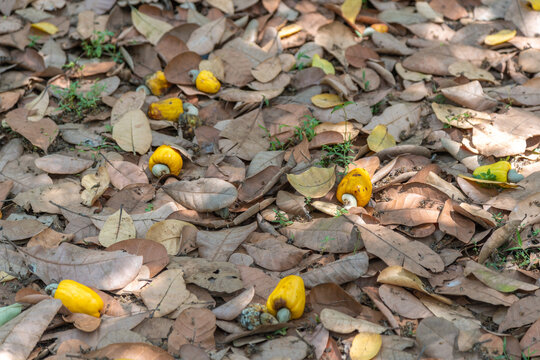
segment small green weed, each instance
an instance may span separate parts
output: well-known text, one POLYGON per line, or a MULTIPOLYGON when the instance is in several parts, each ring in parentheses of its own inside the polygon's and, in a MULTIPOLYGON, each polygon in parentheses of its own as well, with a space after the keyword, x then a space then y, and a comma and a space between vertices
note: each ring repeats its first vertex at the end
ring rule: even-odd
POLYGON ((145 212, 149 212, 153 210, 154 208, 154 204, 152 203, 148 203, 146 207, 145 208, 145 212))
POLYGON ((100 101, 100 95, 105 87, 96 83, 91 88, 89 92, 83 94, 79 89, 79 83, 77 81, 71 83, 69 87, 65 88, 61 88, 56 86, 51 87, 53 91, 59 98, 59 109, 67 113, 73 114, 78 118, 82 118, 87 113, 96 107, 100 101))
POLYGON ((335 238, 332 238, 328 236, 326 236, 323 241, 322 239, 321 242, 322 243, 320 251, 323 255, 326 250, 329 242, 331 241, 329 240, 335 240, 335 238))
MULTIPOLYGON (((516 358, 515 357, 509 354, 508 354, 506 337, 503 337, 503 354, 495 356, 492 360, 513 360, 516 358)), ((527 354, 526 355, 523 351, 521 354, 521 360, 530 360, 535 353, 537 351, 530 352, 530 350, 529 349, 527 354)))
POLYGON ((110 31, 95 31, 94 33, 96 36, 90 39, 86 40, 82 43, 82 47, 84 51, 86 56, 90 58, 100 58, 104 55, 111 57, 115 62, 121 63, 123 60, 122 54, 118 50, 115 44, 106 41, 106 37, 114 36, 114 33, 110 31))
POLYGON ((496 214, 492 214, 492 217, 495 222, 496 222, 498 228, 504 225, 504 223, 505 223, 503 214, 500 212, 496 214))
POLYGON ((326 151, 326 153, 322 155, 321 159, 319 163, 322 167, 329 167, 332 163, 345 169, 347 173, 348 167, 352 162, 355 156, 350 155, 352 152, 352 140, 348 140, 342 143, 331 145, 332 146, 324 145, 322 146, 322 150, 326 151))
POLYGON ((28 39, 30 40, 30 44, 29 42, 28 47, 32 48, 37 49, 37 42, 41 37, 42 36, 30 35, 29 34, 28 39))
POLYGON ((364 90, 367 91, 369 90, 370 81, 368 80, 366 80, 366 73, 364 69, 362 72, 362 81, 364 85, 364 90))
MULTIPOLYGON (((303 52, 299 52, 296 57, 298 61, 299 60, 303 58, 308 59, 311 58, 303 52)), ((305 67, 305 63, 301 62, 303 63, 296 64, 295 67, 297 70, 301 70, 305 67)))
POLYGON ((472 116, 473 115, 468 112, 465 112, 465 113, 453 116, 452 117, 448 116, 446 118, 447 123, 444 124, 444 128, 451 128, 452 126, 452 122, 456 122, 465 120, 471 118, 472 116))
POLYGON ((335 213, 334 217, 338 217, 349 213, 348 210, 344 208, 341 208, 336 210, 336 215, 335 213))
MULTIPOLYGON (((270 146, 269 150, 275 151, 276 150, 284 150, 301 142, 305 137, 309 142, 316 136, 315 127, 321 123, 315 118, 307 115, 305 115, 306 118, 300 126, 294 126, 294 136, 285 142, 283 142, 276 137, 271 135, 270 131, 265 127, 261 125, 258 126, 263 129, 270 140, 270 146)), ((280 129, 286 127, 292 127, 284 124, 280 125, 280 129)))
POLYGON ((443 94, 437 94, 434 98, 433 100, 435 103, 442 104, 446 103, 446 99, 447 100, 443 94))
POLYGON ((290 221, 285 213, 277 209, 273 209, 273 211, 275 214, 275 220, 271 221, 278 224, 280 228, 281 227, 285 227, 293 224, 293 221, 290 221))
POLYGON ((371 105, 371 109, 372 115, 377 115, 381 113, 381 107, 383 103, 383 101, 380 101, 378 102, 372 106, 371 105))

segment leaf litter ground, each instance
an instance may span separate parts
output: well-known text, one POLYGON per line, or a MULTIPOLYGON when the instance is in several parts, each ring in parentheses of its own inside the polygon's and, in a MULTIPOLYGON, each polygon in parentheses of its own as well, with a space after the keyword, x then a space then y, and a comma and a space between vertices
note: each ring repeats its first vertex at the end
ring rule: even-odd
POLYGON ((2 301, 1 352, 14 359, 120 358, 139 359, 380 359, 531 359, 540 356, 539 328, 540 140, 540 5, 534 0, 395 2, 262 0, 152 1, 86 1, 41 0, 32 2, 5 1, 0 7, 0 113, 1 287, 2 301), (307 289, 304 316, 287 324, 262 325, 247 331, 236 319, 250 303, 264 304, 281 277, 300 274, 307 289), (104 302, 101 318, 71 312, 43 291, 46 285, 70 278, 93 288, 104 302), (335 192, 346 172, 363 167, 370 175, 374 193, 367 207, 344 209, 335 192), (171 145, 184 159, 180 176, 154 177, 147 166, 154 149, 163 144, 171 145), (506 160, 518 174, 517 182, 499 181, 489 172, 473 178, 475 168, 506 160), (191 70, 210 70, 222 84, 217 94, 204 93, 192 83, 191 70), (148 113, 149 104, 175 97, 184 101, 184 115, 167 121, 168 108, 148 113), (163 70, 161 83, 148 80, 163 70))

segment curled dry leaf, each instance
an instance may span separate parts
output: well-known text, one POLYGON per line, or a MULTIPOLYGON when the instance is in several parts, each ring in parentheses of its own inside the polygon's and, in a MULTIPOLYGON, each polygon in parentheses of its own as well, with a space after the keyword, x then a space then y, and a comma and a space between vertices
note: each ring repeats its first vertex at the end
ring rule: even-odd
POLYGON ((425 354, 434 357, 441 357, 447 359, 454 359, 454 347, 459 331, 451 322, 442 318, 434 317, 429 317, 420 322, 417 329, 417 340, 425 349, 425 354))
POLYGON ((81 194, 82 204, 86 206, 90 206, 108 189, 110 182, 109 175, 105 166, 100 166, 96 174, 88 174, 84 176, 81 180, 81 185, 84 189, 81 194))
POLYGON ((429 317, 434 315, 422 304, 422 302, 406 290, 398 286, 384 284, 379 287, 379 295, 385 304, 389 308, 401 316, 411 319, 416 319, 429 317))
POLYGON ((163 245, 167 251, 168 254, 173 256, 179 254, 182 250, 182 253, 186 253, 195 249, 195 240, 197 232, 197 228, 192 224, 183 221, 170 219, 158 222, 151 226, 146 234, 146 239, 154 241, 163 245))
POLYGON ((367 139, 367 142, 369 149, 375 152, 378 152, 387 148, 396 146, 396 142, 393 136, 388 133, 388 128, 384 125, 377 125, 371 132, 367 139))
POLYGON ((325 168, 311 167, 306 171, 298 175, 291 174, 287 174, 287 178, 289 182, 298 192, 307 197, 318 198, 325 196, 330 191, 334 185, 336 180, 335 167, 329 168, 325 168))
POLYGON ((307 288, 311 288, 324 283, 334 283, 340 285, 357 279, 366 273, 368 269, 369 261, 367 254, 364 252, 360 252, 355 254, 301 274, 302 277, 307 288))
POLYGON ((123 115, 133 110, 140 109, 143 105, 146 97, 144 91, 130 91, 125 93, 115 102, 111 112, 111 116, 110 121, 113 127, 119 122, 123 115))
POLYGON ((217 319, 224 320, 234 320, 251 301, 255 294, 255 290, 253 286, 252 286, 237 296, 230 300, 224 304, 212 310, 215 315, 217 319))
POLYGON ((438 300, 444 303, 451 305, 452 301, 449 299, 429 291, 420 278, 414 274, 400 266, 390 266, 381 271, 376 281, 385 284, 400 286, 409 288, 417 290, 429 295, 438 300))
POLYGON ((273 271, 283 271, 291 269, 299 263, 307 252, 294 246, 287 244, 285 237, 281 236, 277 238, 270 234, 252 233, 249 242, 242 245, 250 256, 251 256, 256 264, 266 269, 273 271))
POLYGON ((364 320, 355 318, 335 310, 327 308, 321 311, 320 318, 323 325, 328 330, 343 334, 348 334, 354 331, 374 333, 379 334, 387 330, 387 328, 383 326, 364 320))
POLYGON ((175 84, 186 85, 193 85, 193 81, 189 74, 190 70, 197 70, 201 61, 200 55, 192 51, 186 51, 179 54, 169 61, 167 65, 164 70, 165 76, 168 82, 175 84))
POLYGON ((129 214, 122 209, 120 209, 108 217, 100 231, 98 238, 101 245, 106 247, 123 240, 131 239, 136 237, 136 231, 133 220, 129 214))
POLYGON ((141 297, 144 303, 155 317, 162 317, 174 311, 187 300, 191 293, 188 291, 183 277, 184 273, 181 269, 171 269, 162 273, 157 277, 147 286, 141 291, 141 297))
POLYGON ((133 7, 131 13, 131 19, 135 28, 139 32, 145 36, 150 43, 156 46, 162 36, 173 28, 171 25, 166 22, 157 19, 139 11, 133 7))
POLYGON ((107 247, 106 251, 118 251, 122 250, 130 254, 138 256, 142 256, 143 260, 142 264, 149 268, 150 273, 150 277, 153 277, 159 273, 169 263, 169 259, 166 248, 161 244, 151 240, 143 239, 139 239, 130 239, 118 242, 107 247))
POLYGON ((180 181, 167 184, 162 187, 165 192, 182 205, 194 210, 201 212, 207 212, 216 211, 220 209, 229 207, 237 200, 238 193, 235 187, 231 184, 223 180, 215 178, 204 178, 194 181, 180 181))
POLYGON ((93 316, 81 313, 73 313, 66 316, 62 316, 63 320, 69 323, 73 323, 76 328, 80 330, 85 332, 90 333, 94 331, 99 327, 101 323, 101 319, 93 316))

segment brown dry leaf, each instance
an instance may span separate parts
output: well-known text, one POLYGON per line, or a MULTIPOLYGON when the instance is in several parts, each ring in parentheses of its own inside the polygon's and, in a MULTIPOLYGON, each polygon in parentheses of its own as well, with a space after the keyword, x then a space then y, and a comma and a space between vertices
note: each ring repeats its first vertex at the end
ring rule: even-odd
POLYGON ((28 121, 35 122, 40 121, 44 116, 46 112, 47 108, 49 104, 49 94, 45 89, 41 94, 36 97, 31 101, 25 105, 25 109, 29 110, 30 115, 28 117, 28 121))
POLYGON ((141 154, 145 154, 150 149, 152 142, 152 135, 150 126, 147 116, 140 110, 133 110, 123 114, 113 128, 112 134, 113 138, 123 150, 141 154))
POLYGON ((23 108, 19 108, 11 111, 7 114, 5 120, 6 122, 12 130, 18 133, 27 139, 34 145, 46 152, 49 146, 55 139, 58 134, 58 126, 50 118, 44 118, 38 121, 31 121, 28 119, 29 111, 23 108))
POLYGON ((315 313, 319 313, 326 308, 333 309, 345 314, 355 317, 359 315, 363 312, 363 306, 339 286, 332 283, 327 283, 325 284, 319 285, 311 289, 306 300, 315 313))
POLYGON ((48 227, 39 221, 34 219, 22 219, 20 220, 0 220, 2 225, 2 229, 0 231, 1 236, 7 240, 14 241, 27 239, 37 235, 43 231, 48 228, 48 227))
POLYGON ((94 331, 99 327, 101 323, 101 319, 93 316, 81 313, 73 313, 66 316, 62 316, 63 320, 69 323, 73 323, 76 328, 82 331, 90 333, 94 331))
POLYGON ((106 358, 113 359, 118 359, 125 358, 123 359, 142 360, 173 360, 174 358, 161 348, 159 347, 144 343, 133 342, 131 343, 117 343, 108 345, 98 350, 87 353, 83 355, 85 359, 106 358))
POLYGON ((503 129, 487 124, 479 124, 474 126, 472 136, 472 142, 475 148, 483 155, 488 156, 492 155, 498 157, 520 154, 524 152, 527 146, 526 138, 510 134, 503 129))
POLYGON ((420 300, 404 289, 400 287, 391 285, 384 284, 379 287, 379 295, 385 304, 387 306, 393 311, 403 317, 411 319, 420 319, 429 317, 434 315, 422 304, 420 300))
POLYGON ((253 286, 251 286, 243 292, 237 296, 225 303, 213 309, 212 311, 215 315, 217 319, 222 320, 226 320, 230 321, 235 319, 242 311, 252 300, 255 294, 255 290, 253 286))
POLYGON ((236 265, 226 262, 212 262, 202 258, 180 257, 172 257, 171 262, 168 266, 169 269, 174 268, 181 268, 184 272, 184 278, 187 283, 192 283, 213 292, 224 293, 233 293, 243 288, 243 284, 240 278, 240 273, 236 265))
POLYGON ((175 84, 186 85, 193 85, 193 81, 189 74, 190 70, 197 70, 201 61, 200 55, 192 51, 186 51, 179 54, 169 61, 167 65, 164 70, 165 76, 168 82, 175 84))
POLYGON ((237 200, 238 193, 235 187, 231 184, 223 180, 215 178, 205 178, 193 181, 180 181, 167 184, 161 188, 176 201, 188 208, 201 212, 207 212, 216 211, 220 209, 229 207, 237 200))
POLYGON ((336 180, 335 167, 329 168, 310 167, 308 170, 298 175, 291 174, 287 174, 287 178, 289 182, 298 192, 307 197, 318 198, 325 196, 330 191, 334 185, 336 180))
POLYGON ((52 154, 54 155, 49 155, 36 159, 35 162, 36 167, 48 173, 55 174, 76 174, 81 172, 85 170, 90 167, 93 163, 93 161, 84 159, 71 157, 57 154, 52 154))
POLYGON ((202 55, 210 53, 219 42, 224 34, 226 22, 226 17, 221 17, 204 25, 192 32, 186 44, 189 49, 197 54, 202 55))
POLYGON ((540 352, 540 343, 538 340, 540 337, 540 320, 536 320, 530 327, 525 334, 521 339, 519 344, 521 348, 525 354, 534 354, 540 352))
POLYGON ((493 83, 498 83, 490 72, 474 65, 468 61, 461 60, 452 64, 448 67, 448 71, 453 75, 457 77, 463 76, 470 80, 487 81, 493 83))
POLYGON ((27 263, 34 266, 34 273, 46 283, 67 279, 71 279, 92 287, 103 290, 113 290, 122 288, 135 278, 142 264, 142 257, 120 252, 111 253, 83 248, 63 242, 58 248, 48 249, 36 246, 24 250, 19 249, 23 254, 27 263))
POLYGON ((55 299, 47 299, 33 306, 1 327, 0 330, 0 354, 7 359, 25 359, 29 357, 32 351, 62 305, 62 301, 55 299))
POLYGON ((504 275, 470 260, 466 264, 464 271, 464 276, 467 276, 472 273, 475 277, 486 285, 496 290, 503 292, 513 292, 517 290, 534 291, 538 289, 539 287, 533 284, 523 282, 504 275))
POLYGON ((139 109, 143 106, 146 96, 144 91, 128 91, 120 96, 116 101, 111 111, 110 121, 113 128, 119 122, 123 115, 130 111, 139 109))
POLYGON ((502 293, 486 286, 481 282, 477 280, 473 280, 463 277, 459 277, 453 280, 445 282, 443 287, 442 285, 436 289, 437 293, 449 295, 464 295, 472 299, 495 305, 499 305, 510 306, 519 300, 515 295, 502 293))
POLYGON ((134 184, 138 184, 142 183, 146 184, 149 182, 147 176, 141 168, 134 164, 126 161, 108 161, 107 164, 107 170, 110 178, 111 184, 120 190, 129 185, 134 184))
POLYGON ((497 104, 495 100, 487 96, 484 92, 481 85, 478 81, 473 81, 466 84, 445 88, 441 90, 442 94, 447 98, 465 107, 480 111, 482 111, 494 108, 497 104))
POLYGON ((511 305, 498 329, 499 332, 503 332, 511 328, 518 328, 532 323, 536 321, 536 319, 540 318, 540 297, 532 295, 518 300, 511 305))
POLYGON ((247 85, 253 78, 251 71, 252 64, 248 56, 240 51, 233 48, 222 48, 210 54, 209 60, 213 60, 214 56, 220 59, 223 65, 224 71, 224 82, 240 87, 247 85))
POLYGON ((250 357, 253 360, 281 359, 286 358, 292 360, 304 360, 309 353, 309 346, 304 340, 294 336, 286 336, 268 341, 265 341, 262 345, 258 346, 257 353, 250 357))
POLYGON ((174 323, 172 332, 168 338, 168 350, 173 353, 177 353, 182 345, 187 344, 193 344, 201 347, 207 350, 211 349, 215 346, 214 333, 216 329, 216 317, 211 311, 205 308, 199 309, 195 308, 191 308, 183 311, 174 323))
POLYGON ((323 47, 337 59, 342 65, 347 66, 348 62, 344 51, 351 46, 356 44, 355 36, 347 26, 340 22, 335 21, 331 23, 324 25, 319 28, 315 37, 315 43, 323 47))
POLYGON ((417 290, 422 292, 444 303, 451 305, 452 301, 449 299, 439 295, 435 294, 426 287, 420 278, 411 272, 407 270, 400 266, 390 266, 381 271, 376 281, 385 284, 400 286, 409 288, 417 290))
POLYGON ((282 236, 275 238, 272 234, 252 233, 249 238, 249 243, 241 244, 253 259, 256 264, 266 269, 273 271, 283 271, 291 269, 298 265, 307 251, 299 249, 297 247, 287 244, 287 239, 282 236))
MULTIPOLYGON (((105 166, 100 166, 96 174, 88 174, 84 176, 81 180, 81 185, 84 189, 81 194, 82 204, 89 207, 108 189, 110 182, 109 175, 105 166)), ((128 211, 132 211, 129 208, 128 211)))
POLYGON ((398 141, 411 135, 413 130, 415 130, 420 120, 421 106, 418 104, 406 104, 400 103, 386 108, 382 114, 374 117, 371 120, 364 128, 366 130, 374 130, 377 125, 386 125, 389 134, 391 135, 398 141))
POLYGON ((276 205, 282 210, 289 214, 301 216, 308 214, 306 207, 306 202, 304 197, 280 190, 277 195, 276 201, 276 205))
POLYGON ((143 260, 142 264, 148 268, 150 272, 150 277, 153 277, 159 273, 169 262, 169 258, 166 250, 164 246, 154 241, 143 239, 129 239, 127 240, 121 241, 107 247, 106 251, 117 251, 121 250, 133 255, 142 256, 143 260))
POLYGON ((270 100, 280 95, 284 90, 284 88, 273 89, 258 91, 252 91, 244 90, 233 88, 222 90, 218 93, 221 100, 234 102, 253 103, 259 103, 265 100, 270 100))
POLYGON ((110 199, 106 202, 106 206, 117 210, 121 208, 121 207, 131 214, 136 214, 146 212, 147 202, 155 198, 156 190, 154 186, 150 184, 132 184, 126 186, 109 198, 110 199))
POLYGON ((137 237, 136 236, 136 230, 132 218, 127 212, 121 209, 108 217, 101 229, 99 236, 99 241, 102 246, 107 247, 117 242, 137 237))
POLYGON ((429 317, 420 322, 416 331, 417 340, 425 350, 425 354, 429 356, 448 359, 454 359, 454 349, 459 331, 451 322, 442 318, 434 317, 429 317))
POLYGON ((168 254, 174 256, 180 253, 185 254, 195 249, 195 241, 197 232, 197 228, 191 224, 183 221, 170 219, 155 223, 151 226, 146 234, 146 239, 161 243, 166 249, 168 254))
POLYGON ((390 266, 395 265, 403 266, 407 270, 424 277, 430 277, 431 275, 426 269, 436 272, 441 272, 444 268, 444 264, 440 256, 427 246, 417 241, 410 241, 405 237, 385 227, 378 225, 362 225, 359 229, 367 251, 372 254, 377 256, 390 266))
POLYGON ((474 125, 486 123, 493 121, 490 114, 446 104, 440 104, 433 102, 431 105, 435 115, 444 124, 448 124, 454 127, 465 129, 472 129, 474 125))
POLYGON ((321 249, 330 253, 347 253, 352 252, 356 249, 361 249, 363 244, 353 223, 343 216, 337 217, 315 219, 309 222, 295 222, 291 225, 280 229, 280 232, 292 240, 294 245, 298 247, 308 248, 315 251, 321 251, 321 249))
POLYGON ((501 246, 508 242, 510 238, 515 232, 517 228, 521 221, 518 220, 509 222, 494 231, 491 235, 486 241, 482 247, 478 256, 478 263, 483 264, 490 256, 494 252, 501 246))
POLYGON ((169 269, 157 276, 150 284, 143 288, 140 294, 142 300, 155 317, 162 317, 174 311, 187 300, 190 294, 186 287, 183 276, 184 274, 181 269, 169 269))
POLYGON ((135 28, 153 45, 157 45, 162 36, 173 28, 171 25, 166 22, 162 21, 143 13, 139 11, 133 7, 131 11, 131 19, 135 28))
POLYGON ((361 319, 354 318, 348 315, 332 309, 326 308, 321 311, 320 316, 321 321, 324 327, 330 331, 332 331, 343 334, 348 334, 354 331, 375 333, 379 334, 387 330, 387 328, 377 324, 361 319))
POLYGON ((251 70, 251 73, 256 80, 262 83, 267 83, 274 79, 282 70, 281 62, 278 57, 274 57, 266 60, 257 65, 256 67, 251 70))
POLYGON ((73 182, 65 182, 52 185, 41 186, 25 192, 20 192, 13 200, 13 202, 27 210, 31 209, 36 213, 43 212, 57 214, 62 210, 56 205, 65 206, 79 203, 80 199, 79 194, 80 189, 79 185, 73 182))
POLYGON ((220 149, 229 156, 236 156, 243 160, 252 160, 257 153, 268 150, 269 145, 269 141, 266 133, 263 128, 265 124, 260 110, 254 110, 229 122, 221 132, 219 136, 227 139, 220 140, 220 149))
POLYGON ((27 247, 36 246, 40 246, 50 248, 54 248, 63 242, 69 242, 74 239, 74 234, 65 234, 57 232, 54 229, 47 228, 42 231, 31 238, 27 244, 27 247))
POLYGON ((199 231, 197 234, 197 238, 196 242, 199 248, 199 252, 200 256, 212 261, 227 261, 229 257, 236 249, 257 227, 257 223, 255 222, 249 225, 236 227, 218 231, 199 231))
MULTIPOLYGON (((307 288, 311 288, 324 283, 334 283, 340 285, 358 279, 367 272, 369 263, 368 255, 364 252, 360 252, 346 257, 323 266, 309 271, 301 275, 307 288)), ((323 248, 320 252, 324 252, 323 248)))
POLYGON ((453 202, 450 199, 445 202, 444 207, 440 214, 437 222, 441 231, 443 231, 455 237, 466 244, 470 242, 475 232, 475 223, 455 211, 454 210, 453 202))

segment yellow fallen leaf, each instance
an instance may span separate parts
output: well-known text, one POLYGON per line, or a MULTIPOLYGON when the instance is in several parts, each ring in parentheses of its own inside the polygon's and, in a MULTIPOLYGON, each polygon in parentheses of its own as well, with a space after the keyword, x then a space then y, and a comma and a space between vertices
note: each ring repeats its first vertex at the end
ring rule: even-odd
POLYGON ((291 174, 287 174, 287 178, 290 184, 301 194, 307 197, 318 198, 325 196, 330 191, 334 185, 336 180, 335 167, 329 168, 325 168, 311 167, 306 171, 298 175, 291 174))
POLYGON ((362 0, 347 0, 342 4, 341 9, 342 15, 345 19, 354 24, 359 13, 362 5, 362 0))
POLYGON ((299 32, 303 29, 301 25, 295 24, 290 24, 292 25, 288 25, 279 30, 278 34, 279 38, 282 38, 290 36, 295 34, 299 32))
POLYGON ((512 183, 489 180, 480 179, 464 175, 457 175, 460 177, 469 181, 471 181, 479 184, 482 185, 490 187, 511 188, 516 188, 520 187, 520 185, 512 183))
POLYGON ((318 54, 314 54, 312 60, 312 66, 315 67, 321 68, 324 72, 326 74, 335 74, 335 70, 333 66, 330 62, 326 60, 321 58, 318 54))
POLYGON ((540 0, 528 0, 531 5, 533 9, 533 10, 538 11, 540 11, 540 0))
POLYGON ((56 34, 59 30, 54 24, 46 22, 39 22, 31 25, 31 27, 37 29, 46 33, 52 35, 56 34))
POLYGON ((2 283, 10 281, 15 279, 15 277, 3 271, 0 271, 0 282, 2 283))
POLYGON ((325 93, 323 94, 314 95, 311 99, 312 103, 316 106, 322 108, 332 108, 338 105, 344 104, 340 97, 336 94, 325 93))
POLYGON ((388 131, 385 125, 377 125, 372 131, 368 137, 367 142, 369 149, 375 152, 378 152, 387 148, 391 147, 396 146, 396 142, 394 138, 388 131))
POLYGON ((422 292, 446 304, 451 305, 452 301, 445 297, 434 293, 429 291, 425 286, 422 281, 418 276, 411 272, 398 265, 393 265, 395 266, 390 266, 381 271, 377 279, 377 282, 381 283, 409 288, 417 290, 422 292))
MULTIPOLYGON (((498 45, 513 39, 517 33, 516 30, 513 30, 505 29, 493 34, 489 35, 484 39, 484 43, 487 45, 498 45)), ((539 5, 540 7, 540 1, 537 1, 539 5)))
POLYGON ((382 346, 382 338, 380 334, 372 333, 358 333, 353 340, 349 355, 352 360, 369 360, 375 357, 379 352, 382 346))

